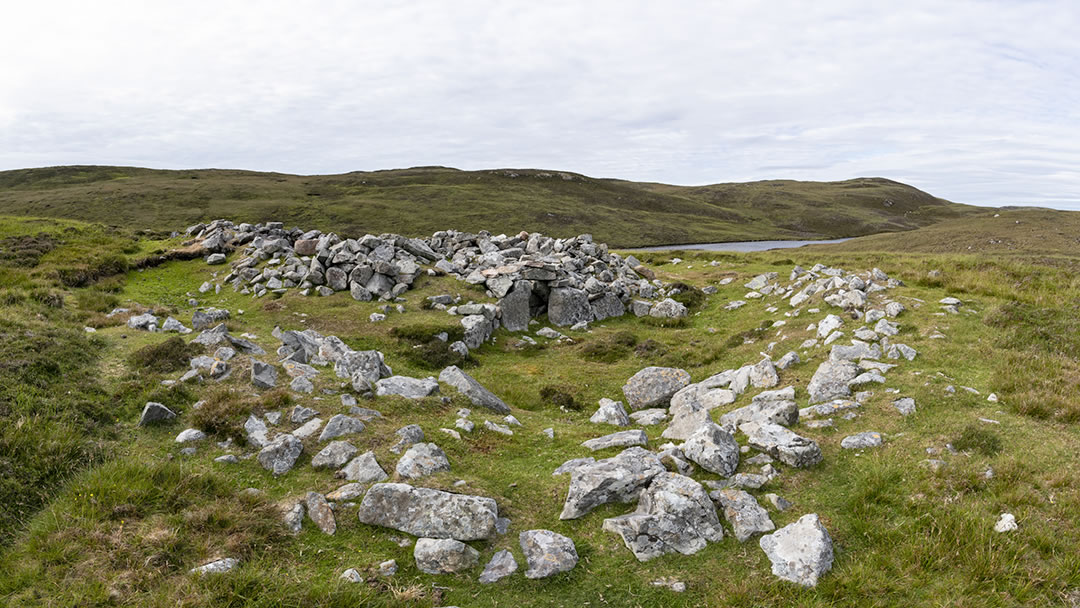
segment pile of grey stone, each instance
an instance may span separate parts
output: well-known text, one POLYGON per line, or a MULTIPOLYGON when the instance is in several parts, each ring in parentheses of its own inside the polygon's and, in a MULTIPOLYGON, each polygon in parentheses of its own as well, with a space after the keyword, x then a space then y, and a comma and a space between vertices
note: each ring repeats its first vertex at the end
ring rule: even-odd
MULTIPOLYGON (((230 249, 242 253, 223 280, 239 292, 259 297, 272 293, 283 294, 294 287, 304 294, 330 295, 347 290, 357 301, 394 300, 406 292, 421 273, 448 274, 466 282, 484 286, 488 295, 499 301, 493 310, 482 313, 487 325, 521 332, 527 328, 529 319, 546 313, 556 326, 571 326, 623 315, 629 306, 639 315, 684 317, 687 309, 672 299, 654 303, 648 300, 670 294, 636 258, 610 253, 606 245, 593 242, 591 235, 560 239, 524 232, 511 236, 441 230, 425 240, 389 234, 347 238, 316 230, 286 229, 280 221, 255 224, 219 220, 189 227, 184 234, 194 238, 185 244, 217 257, 230 249)), ((219 256, 212 263, 222 263, 219 256)))

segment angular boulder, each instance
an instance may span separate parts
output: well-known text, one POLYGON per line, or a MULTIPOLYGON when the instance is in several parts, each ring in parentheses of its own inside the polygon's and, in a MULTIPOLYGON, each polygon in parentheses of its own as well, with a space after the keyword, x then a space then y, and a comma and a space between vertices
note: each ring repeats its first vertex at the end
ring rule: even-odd
POLYGON ((623 393, 627 400, 628 407, 633 411, 654 407, 666 407, 673 396, 679 391, 690 384, 690 374, 682 369, 662 367, 646 367, 632 376, 622 388, 623 393))
POLYGON ((564 536, 548 530, 530 530, 522 532, 519 536, 519 543, 526 559, 527 567, 525 574, 526 578, 532 579, 545 578, 553 575, 571 570, 576 566, 579 558, 572 540, 564 536))
POLYGON ((756 450, 766 453, 773 457, 790 466, 799 467, 809 467, 821 462, 823 457, 819 447, 813 440, 798 435, 782 426, 776 424, 751 422, 740 426, 739 430, 747 435, 749 445, 756 450))
POLYGON ((633 513, 604 520, 603 530, 619 534, 638 560, 644 562, 667 553, 676 552, 686 555, 694 554, 704 548, 708 542, 718 542, 723 538, 723 533, 717 514, 716 509, 702 486, 691 478, 675 473, 665 472, 654 477, 647 489, 642 493, 637 510, 633 513))
POLYGON ((442 370, 438 379, 441 383, 448 384, 470 400, 473 405, 484 407, 496 413, 503 414, 508 414, 512 411, 509 406, 469 375, 456 366, 450 366, 442 370))
POLYGON ((829 358, 820 364, 807 386, 810 404, 820 403, 834 399, 851 396, 851 391, 849 383, 859 375, 860 371, 859 366, 850 361, 834 359, 829 358))
POLYGON ((742 490, 729 488, 715 492, 711 495, 722 508, 725 518, 731 525, 736 538, 740 543, 746 541, 755 534, 772 531, 775 527, 766 510, 762 508, 753 496, 742 490))
POLYGON ((600 505, 615 502, 631 502, 637 499, 641 490, 647 486, 652 478, 666 470, 657 455, 640 447, 631 447, 616 456, 593 463, 577 467, 570 471, 571 480, 560 519, 575 519, 581 517, 600 505))
POLYGON ((759 545, 772 563, 772 573, 779 578, 807 587, 814 587, 822 575, 831 569, 834 557, 831 538, 822 524, 817 514, 808 514, 793 523, 778 530, 772 534, 764 536, 759 540, 759 545))
POLYGON ((400 459, 395 470, 402 477, 408 479, 415 479, 436 473, 450 470, 450 465, 445 453, 435 443, 419 443, 411 446, 400 459))
POLYGON ((257 460, 263 468, 272 472, 275 476, 284 474, 291 470, 303 449, 300 439, 290 434, 281 434, 258 453, 257 460))
POLYGON ((416 541, 414 548, 414 558, 418 569, 428 574, 444 574, 461 572, 475 567, 479 561, 479 552, 461 541, 450 539, 421 538, 416 541))
POLYGON ((419 488, 400 483, 379 483, 370 488, 359 506, 358 517, 362 523, 390 528, 415 536, 431 538, 450 538, 462 541, 489 539, 495 537, 498 512, 495 500, 490 498, 451 493, 427 488, 419 488))
POLYGON ((567 287, 551 289, 548 301, 548 317, 550 322, 557 326, 571 326, 581 322, 592 322, 593 314, 588 298, 588 294, 583 290, 567 287))
POLYGON ((696 431, 682 444, 681 449, 686 458, 690 460, 709 471, 727 477, 734 473, 739 463, 740 448, 732 435, 725 431, 719 426, 708 421, 696 431))
POLYGON ((438 392, 438 383, 433 376, 421 379, 405 376, 393 376, 376 381, 375 386, 375 396, 388 396, 393 395, 411 399, 421 399, 438 392))

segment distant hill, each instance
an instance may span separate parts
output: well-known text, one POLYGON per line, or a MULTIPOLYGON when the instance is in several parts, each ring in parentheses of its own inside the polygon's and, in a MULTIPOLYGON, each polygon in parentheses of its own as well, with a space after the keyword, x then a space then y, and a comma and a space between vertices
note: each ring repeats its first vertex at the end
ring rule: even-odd
POLYGON ((1003 208, 998 210, 987 209, 962 219, 949 220, 902 234, 881 234, 863 237, 833 245, 815 245, 824 250, 847 253, 858 252, 895 252, 929 254, 967 254, 992 257, 1015 256, 1029 258, 1033 256, 1055 256, 1080 257, 1080 212, 1040 208, 1003 208))
POLYGON ((312 176, 233 170, 157 170, 131 167, 65 166, 0 172, 0 214, 69 218, 128 227, 173 231, 203 220, 221 217, 253 222, 271 220, 350 235, 391 232, 420 236, 444 229, 514 233, 525 229, 562 237, 591 232, 598 240, 620 247, 741 240, 834 238, 910 230, 979 212, 978 208, 952 203, 898 182, 879 178, 861 178, 838 182, 804 182, 779 180, 691 187, 592 178, 571 172, 507 169, 472 171, 433 167, 312 176))

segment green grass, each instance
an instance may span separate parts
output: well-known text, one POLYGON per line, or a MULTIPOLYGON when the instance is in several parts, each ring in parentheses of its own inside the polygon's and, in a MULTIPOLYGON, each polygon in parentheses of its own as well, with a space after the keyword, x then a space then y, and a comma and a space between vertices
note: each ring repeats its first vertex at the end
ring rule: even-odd
MULTIPOLYGON (((54 268, 70 263, 81 244, 101 237, 91 226, 71 224, 76 231, 31 268, 0 264, 15 280, 0 304, 0 361, 21 363, 0 376, 0 464, 17 482, 0 486, 7 519, 0 520, 0 604, 14 606, 428 606, 439 605, 618 606, 783 605, 816 606, 1066 606, 1080 588, 1080 477, 1075 456, 1080 335, 1071 331, 1079 287, 1061 250, 1049 264, 1036 257, 843 251, 833 247, 741 255, 687 251, 679 265, 654 265, 670 254, 639 255, 665 279, 700 288, 730 275, 738 279, 703 300, 683 324, 664 328, 628 316, 598 323, 588 332, 568 332, 574 343, 541 341, 542 348, 521 350, 508 332, 473 352, 468 372, 510 404, 524 425, 508 438, 481 429, 457 442, 437 429, 452 427, 463 398, 360 402, 386 414, 350 441, 392 469, 394 429, 415 422, 448 453, 453 470, 423 479, 423 485, 446 489, 462 478, 466 492, 492 496, 513 523, 510 535, 475 544, 485 562, 497 549, 511 549, 524 569, 516 533, 537 526, 573 537, 582 560, 575 571, 536 582, 518 575, 490 587, 477 584, 476 574, 431 576, 416 571, 409 549, 394 544, 392 531, 361 525, 351 507, 340 507, 337 534, 328 538, 307 522, 299 536, 284 535, 275 505, 311 490, 326 492, 342 483, 308 465, 317 445, 310 439, 295 470, 275 479, 250 459, 226 466, 212 461, 225 452, 208 441, 193 458, 180 455, 173 437, 187 426, 203 426, 216 442, 235 435, 247 412, 286 411, 293 401, 319 410, 323 419, 340 411, 341 380, 324 370, 311 396, 253 391, 241 368, 220 385, 167 390, 159 381, 179 376, 134 363, 133 352, 156 352, 164 337, 130 330, 100 314, 115 299, 121 306, 147 305, 190 320, 187 294, 221 268, 178 260, 80 287, 64 286, 54 268), (819 513, 835 542, 836 564, 815 589, 805 590, 775 579, 755 539, 740 545, 730 536, 693 556, 670 555, 641 565, 600 522, 632 507, 609 504, 576 521, 558 521, 568 479, 549 475, 564 460, 588 455, 579 443, 609 430, 586 422, 601 397, 621 399, 621 383, 645 365, 683 366, 695 380, 756 360, 772 341, 776 358, 808 338, 807 325, 830 311, 817 299, 821 312, 785 318, 786 302, 770 315, 761 300, 729 312, 723 305, 746 294, 740 285, 757 273, 820 262, 852 269, 882 268, 908 285, 892 293, 907 306, 898 340, 916 347, 920 356, 890 372, 888 385, 917 400, 918 413, 901 418, 889 404, 896 397, 877 387, 855 421, 837 420, 837 428, 804 432, 819 441, 826 460, 811 470, 782 469, 782 476, 762 489, 793 501, 793 510, 769 513, 780 527, 809 512, 819 513), (144 430, 134 425, 146 400, 162 401, 181 414, 175 422, 144 430), (354 586, 337 581, 350 566, 370 577, 379 562, 393 557, 402 569, 394 578, 354 586), (242 558, 239 570, 224 577, 192 578, 187 569, 226 554, 242 558), (842 437, 865 429, 883 433, 885 446, 860 454, 839 448, 842 437), (1004 510, 1016 514, 1021 530, 1002 536, 991 528, 1004 510), (664 576, 686 581, 690 589, 679 596, 650 583, 664 576), (941 314, 937 301, 948 294, 965 300, 960 315, 941 314), (572 396, 582 409, 561 410, 544 388, 572 396), (937 473, 921 464, 929 456, 949 462, 937 473), (33 293, 59 294, 64 305, 55 308, 33 293), (982 394, 944 392, 947 385, 976 387, 982 394), (208 399, 208 410, 190 410, 197 399, 208 399), (265 491, 255 498, 240 493, 248 486, 265 491), (554 441, 539 432, 554 427, 554 441)), ((426 359, 405 356, 455 321, 443 312, 422 308, 427 296, 445 292, 480 301, 482 292, 450 278, 423 276, 406 296, 406 314, 391 313, 383 324, 366 322, 379 303, 353 301, 348 295, 256 301, 228 290, 198 296, 201 305, 230 308, 234 332, 250 331, 269 353, 278 344, 269 334, 274 326, 336 334, 355 348, 379 348, 397 375, 434 375, 426 359)), ((131 261, 167 243, 116 234, 103 247, 131 261)), ((781 372, 781 384, 804 386, 828 350, 820 346, 801 354, 804 362, 781 372)), ((2 220, 0 237, 52 230, 30 220, 2 220)), ((646 428, 652 447, 662 443, 659 426, 646 428)), ((474 407, 473 421, 497 420, 474 407)))
POLYGON ((512 234, 524 230, 565 237, 588 233, 613 246, 641 246, 714 241, 830 238, 908 230, 986 210, 950 203, 906 185, 876 177, 826 183, 777 181, 685 187, 592 178, 572 173, 535 170, 464 171, 434 167, 316 176, 303 176, 230 170, 163 171, 137 168, 71 166, 0 172, 0 214, 54 217, 145 228, 166 232, 220 217, 252 222, 272 220, 351 235, 391 232, 421 237, 446 228, 512 234))

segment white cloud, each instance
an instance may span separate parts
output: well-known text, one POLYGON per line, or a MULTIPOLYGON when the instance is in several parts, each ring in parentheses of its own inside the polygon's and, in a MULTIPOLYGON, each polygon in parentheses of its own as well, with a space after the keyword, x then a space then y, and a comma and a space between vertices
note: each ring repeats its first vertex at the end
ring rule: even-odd
POLYGON ((147 165, 166 168, 215 166, 316 173, 438 164, 470 169, 511 166, 562 169, 602 176, 692 184, 774 178, 835 179, 873 174, 909 182, 942 197, 978 204, 1038 204, 1080 207, 1080 24, 1077 5, 1069 1, 912 1, 903 8, 877 8, 857 0, 742 2, 429 2, 322 2, 303 7, 287 2, 193 2, 176 5, 129 2, 28 2, 6 11, 0 37, 0 168, 77 163, 147 165))

